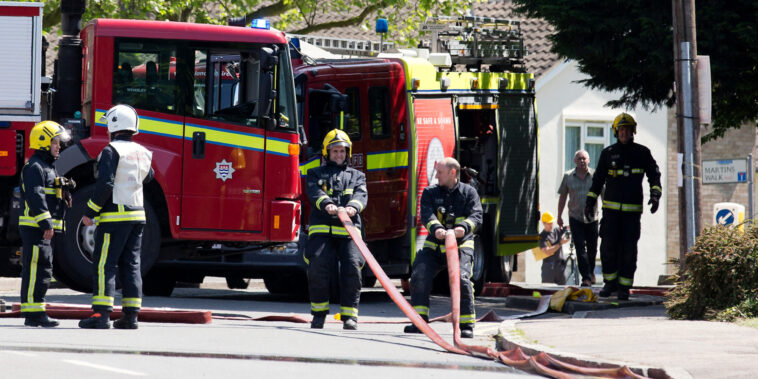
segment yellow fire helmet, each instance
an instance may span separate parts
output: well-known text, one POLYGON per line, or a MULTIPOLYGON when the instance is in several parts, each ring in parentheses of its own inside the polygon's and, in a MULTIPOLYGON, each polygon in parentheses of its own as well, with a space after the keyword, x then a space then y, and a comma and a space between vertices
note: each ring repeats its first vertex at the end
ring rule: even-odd
POLYGON ((29 149, 50 151, 52 139, 58 137, 61 143, 67 142, 70 138, 69 134, 61 125, 56 122, 47 120, 37 123, 32 129, 29 136, 29 149))
POLYGON ((637 124, 633 117, 627 113, 620 113, 614 120, 612 126, 614 134, 617 138, 619 128, 623 126, 631 126, 632 128, 633 134, 636 134, 636 126, 637 124))
POLYGON ((345 146, 346 148, 347 158, 350 158, 351 154, 351 148, 352 144, 348 135, 343 131, 338 129, 334 129, 327 133, 323 141, 322 153, 325 159, 329 159, 329 148, 336 146, 345 146))
POLYGON ((541 217, 541 221, 545 223, 553 223, 555 219, 552 213, 548 211, 543 212, 543 213, 541 217))

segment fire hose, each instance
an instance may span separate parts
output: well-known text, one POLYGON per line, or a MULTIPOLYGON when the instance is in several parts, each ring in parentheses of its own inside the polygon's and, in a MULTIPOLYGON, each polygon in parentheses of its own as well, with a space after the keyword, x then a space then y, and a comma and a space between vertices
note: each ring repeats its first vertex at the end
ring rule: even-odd
POLYGON ((543 352, 533 356, 529 356, 518 347, 507 351, 499 352, 484 346, 469 345, 462 343, 460 335, 460 266, 457 243, 454 232, 450 230, 446 231, 445 245, 451 298, 454 345, 450 345, 436 333, 413 308, 393 284, 369 250, 362 238, 360 232, 355 226, 343 208, 338 208, 338 217, 368 264, 375 276, 393 301, 418 329, 435 343, 444 349, 452 353, 493 359, 516 368, 535 371, 539 374, 555 378, 573 378, 577 375, 588 375, 611 378, 646 378, 634 372, 625 366, 609 368, 598 368, 581 366, 564 362, 543 352))

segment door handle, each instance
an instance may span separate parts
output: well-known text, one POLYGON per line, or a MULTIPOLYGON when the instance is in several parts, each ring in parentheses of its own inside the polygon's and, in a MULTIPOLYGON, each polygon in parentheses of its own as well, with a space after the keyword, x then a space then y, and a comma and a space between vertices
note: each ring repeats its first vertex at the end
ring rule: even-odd
POLYGON ((199 132, 195 131, 197 132, 193 132, 193 136, 192 140, 193 146, 192 155, 193 153, 193 159, 203 159, 205 155, 205 132, 199 132))

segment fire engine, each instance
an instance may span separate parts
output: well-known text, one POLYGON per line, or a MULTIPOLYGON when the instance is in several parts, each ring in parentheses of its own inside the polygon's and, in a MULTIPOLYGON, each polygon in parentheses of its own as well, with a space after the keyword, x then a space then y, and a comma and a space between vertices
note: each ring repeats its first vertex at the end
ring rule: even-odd
MULTIPOLYGON (((525 73, 523 59, 525 52, 519 21, 477 17, 438 17, 428 20, 422 29, 431 33, 432 39, 421 48, 405 50, 398 54, 382 54, 375 58, 315 60, 301 54, 297 46, 300 40, 293 40, 293 60, 299 122, 306 129, 307 143, 301 150, 300 172, 303 180, 308 169, 320 165, 320 145, 325 133, 334 128, 341 128, 349 134, 353 144, 350 165, 366 173, 369 201, 363 213, 366 239, 371 250, 390 277, 405 278, 410 277, 411 263, 427 232, 419 220, 419 200, 424 187, 436 183, 432 167, 441 157, 456 157, 463 167, 461 179, 477 187, 484 210, 484 222, 476 241, 473 281, 479 289, 485 280, 509 282, 516 254, 534 246, 538 236, 537 130, 533 74, 525 73)), ((248 260, 278 274, 265 278, 267 288, 273 292, 303 293, 307 288, 302 250, 308 234, 302 232, 298 248, 280 249, 274 254, 251 253, 248 260)), ((364 269, 364 285, 376 282, 372 274, 364 269)), ((439 281, 443 285, 448 282, 445 276, 439 281)))
POLYGON ((146 294, 169 294, 177 280, 196 280, 204 275, 224 276, 233 285, 257 274, 241 261, 245 250, 270 250, 296 240, 300 225, 301 185, 299 171, 300 142, 305 137, 298 123, 291 57, 285 36, 262 21, 245 28, 185 23, 132 20, 94 19, 81 28, 85 0, 61 1, 62 33, 53 81, 40 75, 44 66, 41 42, 42 4, 0 2, 0 29, 2 33, 0 116, 0 209, 0 245, 9 259, 17 257, 20 243, 17 230, 18 211, 22 207, 17 189, 21 167, 30 155, 27 138, 34 122, 52 118, 71 130, 74 143, 63 150, 56 164, 59 174, 75 179, 77 186, 65 222, 65 237, 55 243, 55 277, 70 287, 82 291, 90 290, 94 229, 80 223, 85 204, 93 190, 95 162, 100 151, 109 141, 107 128, 97 120, 114 104, 124 103, 133 106, 140 115, 140 133, 134 139, 152 151, 155 180, 145 187, 147 222, 143 238, 142 263, 146 294))

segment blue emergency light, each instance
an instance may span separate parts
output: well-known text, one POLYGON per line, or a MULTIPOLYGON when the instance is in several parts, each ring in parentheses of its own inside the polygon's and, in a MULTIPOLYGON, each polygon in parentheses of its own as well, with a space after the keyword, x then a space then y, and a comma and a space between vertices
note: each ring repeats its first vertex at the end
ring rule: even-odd
POLYGON ((266 19, 253 19, 250 27, 252 28, 269 30, 271 27, 270 21, 266 19))
POLYGON ((387 19, 383 18, 379 18, 376 21, 375 33, 387 33, 388 31, 388 23, 387 19))

